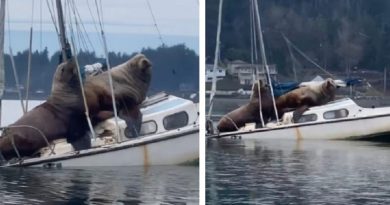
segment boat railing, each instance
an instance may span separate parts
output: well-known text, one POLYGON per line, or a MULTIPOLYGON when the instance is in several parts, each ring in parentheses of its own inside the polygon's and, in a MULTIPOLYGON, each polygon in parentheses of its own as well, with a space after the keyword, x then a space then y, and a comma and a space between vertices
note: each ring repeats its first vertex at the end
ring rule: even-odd
MULTIPOLYGON (((1 127, 0 126, 0 130, 3 132, 7 130, 5 129, 12 128, 29 128, 34 130, 38 132, 42 137, 50 150, 50 154, 55 154, 54 147, 54 145, 51 145, 44 133, 39 129, 33 126, 27 125, 9 125, 11 126, 1 127)), ((22 156, 21 156, 19 151, 15 143, 13 134, 12 136, 11 134, 11 140, 12 146, 17 156, 19 162, 20 164, 23 160, 22 156)), ((0 164, 4 163, 2 162, 7 162, 7 161, 1 151, 0 149, 0 154, 1 162, 0 164)))

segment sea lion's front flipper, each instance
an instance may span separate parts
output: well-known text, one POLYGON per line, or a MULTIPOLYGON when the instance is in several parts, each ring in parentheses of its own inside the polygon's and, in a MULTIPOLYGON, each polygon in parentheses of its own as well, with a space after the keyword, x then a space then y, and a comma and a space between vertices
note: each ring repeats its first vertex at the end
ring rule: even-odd
POLYGON ((302 106, 298 108, 293 112, 293 116, 292 120, 294 123, 298 122, 298 121, 302 116, 305 111, 309 109, 309 106, 305 105, 302 106))
POLYGON ((135 108, 129 111, 121 110, 120 110, 118 114, 118 115, 121 119, 125 120, 127 126, 125 130, 125 133, 126 137, 131 138, 139 137, 142 123, 142 114, 139 109, 140 108, 135 108))

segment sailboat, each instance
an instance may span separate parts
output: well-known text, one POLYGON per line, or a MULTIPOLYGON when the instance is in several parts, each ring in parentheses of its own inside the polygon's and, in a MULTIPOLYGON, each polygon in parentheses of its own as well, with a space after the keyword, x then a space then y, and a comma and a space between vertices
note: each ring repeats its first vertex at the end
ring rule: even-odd
MULTIPOLYGON (((192 164, 197 163, 199 156, 199 113, 198 104, 186 99, 185 99, 162 92, 149 97, 142 104, 141 111, 143 115, 141 129, 138 137, 129 137, 126 130, 126 122, 115 117, 97 125, 90 134, 91 136, 91 148, 82 150, 76 150, 64 139, 56 140, 47 144, 47 147, 41 149, 36 156, 28 157, 20 157, 7 161, 0 159, 1 163, 0 167, 47 167, 45 168, 58 167, 115 166, 134 166, 171 165, 192 164)), ((61 34, 60 41, 64 52, 65 40, 65 30, 62 13, 62 5, 60 0, 56 0, 58 12, 57 11, 61 34)), ((2 16, 4 17, 5 0, 2 0, 2 16)), ((0 26, 4 24, 4 18, 1 19, 0 26)), ((14 148, 17 153, 17 147, 14 148)), ((63 56, 67 55, 63 52, 63 56)))
MULTIPOLYGON (((305 111, 299 121, 293 123, 293 112, 286 112, 281 119, 276 119, 276 121, 267 124, 263 124, 260 128, 254 123, 249 122, 235 131, 225 132, 220 133, 216 132, 208 134, 206 137, 211 140, 217 140, 221 138, 231 138, 235 140, 239 140, 244 142, 262 139, 291 139, 295 140, 310 139, 370 139, 382 136, 390 135, 390 128, 389 124, 390 116, 390 107, 374 108, 365 108, 358 106, 352 99, 345 98, 333 101, 321 106, 312 107, 305 111)), ((258 32, 262 59, 265 66, 267 68, 264 45, 262 41, 262 35, 260 19, 258 7, 256 0, 252 0, 253 12, 256 16, 259 31, 258 32)), ((272 82, 268 75, 268 83, 272 82)), ((272 86, 270 86, 271 93, 273 94, 272 86)), ((259 118, 262 118, 261 111, 259 118)), ((279 116, 276 112, 274 116, 279 116)), ((215 92, 214 88, 211 92, 215 92)))

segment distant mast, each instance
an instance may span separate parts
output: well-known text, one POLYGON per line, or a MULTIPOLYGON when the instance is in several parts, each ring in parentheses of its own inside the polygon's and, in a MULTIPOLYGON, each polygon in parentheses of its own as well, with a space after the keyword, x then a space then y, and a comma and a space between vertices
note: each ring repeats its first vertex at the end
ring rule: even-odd
POLYGON ((4 25, 5 19, 5 6, 6 2, 5 0, 1 0, 0 11, 0 127, 1 125, 1 119, 2 111, 1 113, 2 107, 2 101, 4 92, 5 84, 5 80, 4 69, 5 71, 4 64, 4 31, 5 23, 4 25))

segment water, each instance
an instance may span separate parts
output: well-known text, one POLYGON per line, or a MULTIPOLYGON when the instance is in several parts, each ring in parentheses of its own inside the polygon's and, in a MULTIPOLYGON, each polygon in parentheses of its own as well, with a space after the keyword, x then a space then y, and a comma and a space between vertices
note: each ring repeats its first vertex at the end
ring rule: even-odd
POLYGON ((240 140, 224 139, 217 141, 209 141, 207 146, 206 163, 206 198, 207 204, 252 204, 390 204, 390 144, 374 142, 354 141, 339 141, 305 140, 300 141, 290 140, 270 140, 248 141, 244 143, 240 140))
POLYGON ((12 168, 0 169, 0 204, 198 204, 198 196, 199 192, 198 187, 198 167, 186 166, 153 166, 148 168, 140 167, 111 167, 107 168, 103 167, 91 168, 63 169, 24 168, 26 169, 12 168))
MULTIPOLYGON (((13 123, 20 118, 23 114, 23 111, 20 100, 2 100, 1 119, 1 126, 5 126, 9 125, 13 123)), ((29 100, 28 103, 28 110, 32 109, 38 105, 44 102, 45 101, 39 100, 29 100)))

